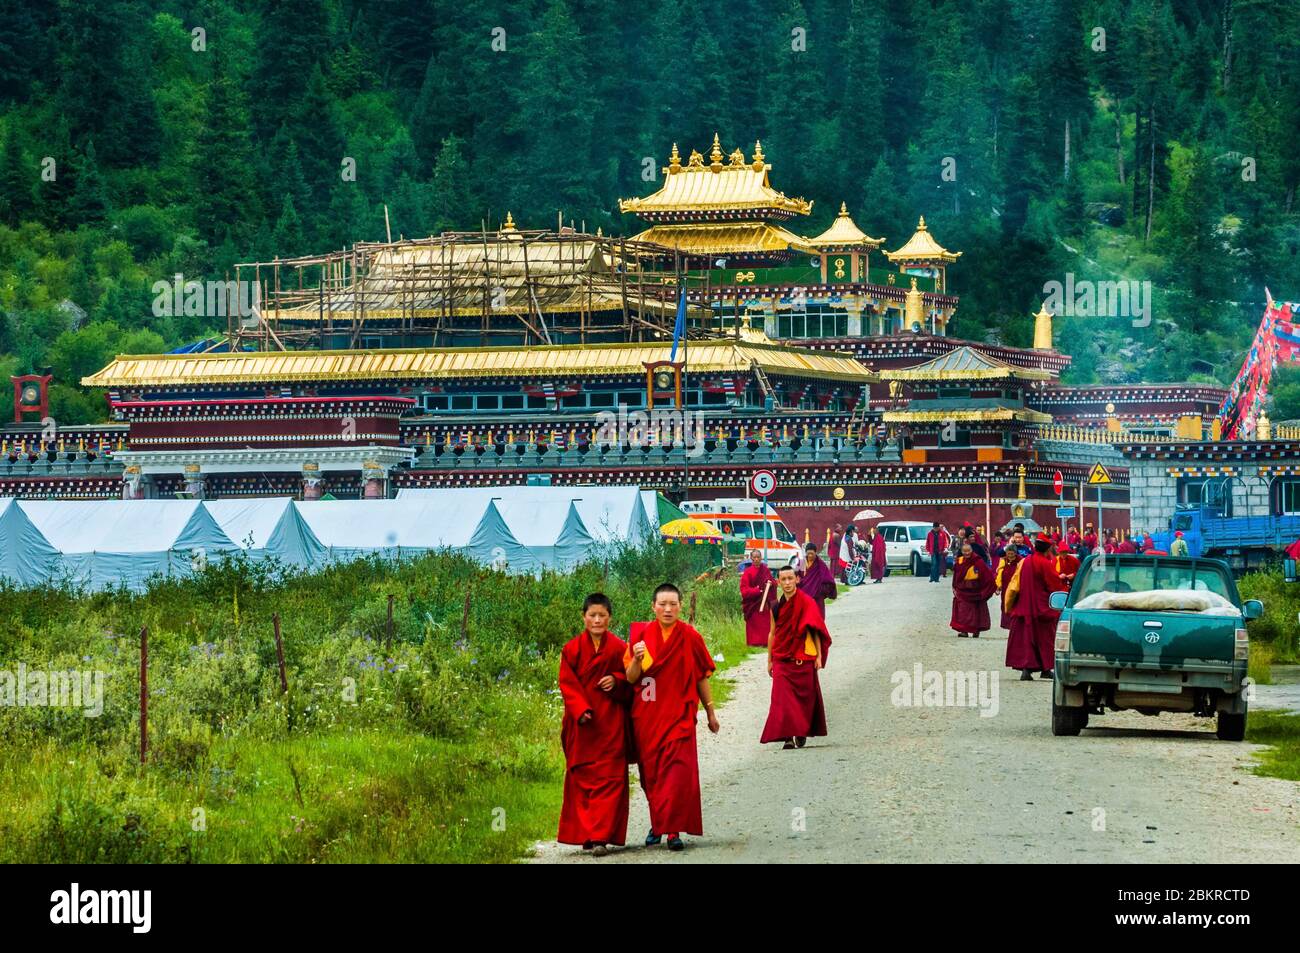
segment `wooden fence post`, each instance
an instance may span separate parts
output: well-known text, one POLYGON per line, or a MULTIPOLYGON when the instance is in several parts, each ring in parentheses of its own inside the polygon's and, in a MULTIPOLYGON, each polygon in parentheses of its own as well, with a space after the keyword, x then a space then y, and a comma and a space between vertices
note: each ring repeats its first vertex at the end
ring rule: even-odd
POLYGON ((282 693, 287 693, 288 688, 285 662, 282 641, 280 620, 279 613, 274 613, 273 618, 274 634, 276 646, 279 676, 281 685, 282 693))
POLYGON ((145 764, 147 759, 148 739, 147 719, 148 715, 148 630, 147 626, 141 628, 140 641, 140 745, 139 756, 141 764, 145 764))
POLYGON ((394 596, 390 594, 387 599, 386 643, 386 651, 391 652, 394 624, 393 612, 394 606, 394 596))

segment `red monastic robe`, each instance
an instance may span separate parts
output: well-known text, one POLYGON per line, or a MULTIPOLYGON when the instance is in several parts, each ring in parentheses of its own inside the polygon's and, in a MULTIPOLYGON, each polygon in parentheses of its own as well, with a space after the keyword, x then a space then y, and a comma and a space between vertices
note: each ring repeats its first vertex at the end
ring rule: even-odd
POLYGON ((740 590, 742 602, 742 612, 746 625, 746 643, 751 646, 766 646, 770 629, 770 620, 771 608, 777 594, 776 582, 766 563, 759 563, 747 567, 740 577, 740 590), (768 585, 766 606, 760 610, 763 601, 764 589, 768 585))
POLYGON ((620 845, 625 844, 629 805, 628 768, 630 749, 630 728, 627 709, 630 693, 622 662, 627 643, 607 631, 598 653, 591 635, 585 631, 569 641, 562 650, 559 671, 559 687, 564 703, 561 738, 566 761, 563 803, 557 840, 565 844, 602 843, 620 845), (597 686, 607 674, 615 679, 615 687, 607 693, 597 686), (584 724, 578 724, 582 714, 590 712, 593 717, 584 724))
MULTIPOLYGON (((835 580, 830 570, 820 558, 815 556, 807 568, 799 584, 799 589, 809 595, 816 603, 824 619, 825 616, 825 601, 837 598, 837 589, 835 580)), ((776 598, 777 594, 774 590, 769 596, 770 600, 776 598)))
POLYGON ((759 742, 783 741, 797 737, 821 737, 827 734, 825 715, 816 664, 817 654, 813 636, 821 638, 821 656, 824 665, 828 655, 831 639, 822 615, 815 602, 807 593, 797 590, 789 600, 782 596, 775 607, 775 625, 771 653, 773 662, 771 699, 768 717, 759 742))
POLYGON ((870 548, 871 554, 870 569, 873 580, 882 579, 885 573, 886 563, 886 547, 884 537, 879 532, 871 539, 870 548))
POLYGON ((633 661, 632 646, 644 640, 647 654, 642 661, 642 679, 632 690, 631 718, 638 757, 641 783, 649 803, 652 831, 661 835, 686 833, 696 835, 703 834, 696 740, 696 719, 699 701, 697 682, 711 675, 716 666, 700 633, 680 619, 665 639, 657 621, 632 624, 623 663, 627 666, 633 661))
POLYGON ((988 630, 991 626, 987 602, 996 585, 992 569, 981 557, 973 553, 969 556, 959 556, 954 565, 953 580, 953 600, 950 627, 958 632, 976 633, 988 630))
POLYGON ((1059 612, 1050 608, 1048 600, 1052 592, 1068 589, 1055 571, 1053 557, 1035 552, 1022 560, 1014 578, 1017 588, 1012 609, 1013 623, 1009 634, 1006 665, 1016 669, 1049 672, 1054 669, 1054 638, 1059 612))
POLYGON ((996 587, 999 593, 999 624, 1001 628, 1010 630, 1013 618, 1008 605, 1008 587, 1019 566, 1021 557, 1013 547, 1008 547, 1002 558, 995 575, 996 587))

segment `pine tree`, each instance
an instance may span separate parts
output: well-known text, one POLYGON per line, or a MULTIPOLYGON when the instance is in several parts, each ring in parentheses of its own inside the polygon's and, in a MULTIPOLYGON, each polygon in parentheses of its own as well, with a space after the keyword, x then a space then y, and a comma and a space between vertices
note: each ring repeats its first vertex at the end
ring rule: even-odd
POLYGON ((281 208, 281 212, 272 234, 272 241, 277 257, 291 257, 303 254, 305 241, 301 221, 295 209, 292 195, 285 194, 281 208))
POLYGON ((0 154, 0 221, 11 226, 16 226, 30 216, 34 209, 32 194, 37 178, 37 168, 23 153, 16 124, 12 124, 0 154))
POLYGON ((90 139, 77 161, 77 176, 71 204, 71 213, 76 223, 93 225, 103 223, 107 216, 110 206, 107 190, 97 163, 94 142, 90 139))

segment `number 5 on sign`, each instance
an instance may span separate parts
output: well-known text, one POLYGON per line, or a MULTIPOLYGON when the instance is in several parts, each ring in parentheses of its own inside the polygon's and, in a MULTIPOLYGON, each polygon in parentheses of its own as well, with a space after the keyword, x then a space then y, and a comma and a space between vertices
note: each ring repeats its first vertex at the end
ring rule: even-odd
POLYGON ((751 478, 750 485, 755 495, 759 497, 767 497, 776 489, 776 477, 770 470, 757 470, 751 478))

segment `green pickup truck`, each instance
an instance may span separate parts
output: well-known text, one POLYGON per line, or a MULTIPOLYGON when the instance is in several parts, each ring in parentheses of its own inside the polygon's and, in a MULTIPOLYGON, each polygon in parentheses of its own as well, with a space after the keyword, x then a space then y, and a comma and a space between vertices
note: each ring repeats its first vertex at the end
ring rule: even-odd
POLYGON ((1244 738, 1247 716, 1245 685, 1249 647, 1245 622, 1262 614, 1262 604, 1256 600, 1242 602, 1227 563, 1214 559, 1115 554, 1089 556, 1080 569, 1070 591, 1051 594, 1050 605, 1061 612, 1056 633, 1052 725, 1054 735, 1078 735, 1093 714, 1129 709, 1152 715, 1167 711, 1217 717, 1217 737, 1236 742, 1244 738))

